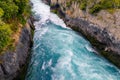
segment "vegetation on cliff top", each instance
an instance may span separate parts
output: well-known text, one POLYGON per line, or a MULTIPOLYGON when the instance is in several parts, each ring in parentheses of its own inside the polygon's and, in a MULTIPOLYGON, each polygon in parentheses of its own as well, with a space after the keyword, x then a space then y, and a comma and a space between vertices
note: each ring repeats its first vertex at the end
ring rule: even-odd
POLYGON ((15 40, 13 38, 15 33, 16 35, 22 24, 24 25, 26 22, 26 18, 29 16, 30 12, 30 7, 28 3, 29 3, 29 0, 0 0, 0 54, 5 50, 9 48, 9 50, 12 46, 13 48, 13 44, 15 40))
POLYGON ((103 9, 105 10, 112 9, 119 9, 120 7, 120 0, 108 0, 110 1, 106 0, 102 0, 98 1, 96 4, 94 0, 94 4, 95 3, 92 7, 91 5, 89 12, 91 13, 95 13, 98 12, 103 9))
POLYGON ((81 10, 85 10, 88 9, 89 11, 89 13, 93 14, 99 12, 101 10, 106 9, 104 10, 111 9, 109 10, 114 9, 119 9, 120 7, 120 0, 68 0, 66 5, 69 7, 71 7, 69 6, 73 3, 71 2, 75 2, 79 3, 80 7, 81 10))

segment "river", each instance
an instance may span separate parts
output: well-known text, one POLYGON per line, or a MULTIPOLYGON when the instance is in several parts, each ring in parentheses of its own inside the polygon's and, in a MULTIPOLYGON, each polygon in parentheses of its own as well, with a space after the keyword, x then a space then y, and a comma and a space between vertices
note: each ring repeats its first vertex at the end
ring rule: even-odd
POLYGON ((76 32, 69 28, 67 28, 65 24, 62 19, 61 19, 55 14, 50 12, 50 7, 39 0, 31 0, 32 4, 33 2, 32 10, 34 18, 38 21, 35 21, 34 23, 35 27, 34 40, 34 46, 33 46, 31 58, 27 72, 26 79, 27 80, 120 80, 120 70, 104 58, 96 53, 96 52, 92 47, 90 43, 80 34, 76 32))

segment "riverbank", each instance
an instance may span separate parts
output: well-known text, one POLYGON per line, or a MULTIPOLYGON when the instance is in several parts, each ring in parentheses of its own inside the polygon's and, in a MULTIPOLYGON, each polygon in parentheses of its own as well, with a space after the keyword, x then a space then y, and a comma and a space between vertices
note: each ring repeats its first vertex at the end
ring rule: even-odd
POLYGON ((27 58, 28 58, 31 52, 32 42, 33 44, 32 38, 33 34, 32 36, 33 29, 30 27, 33 27, 31 20, 29 19, 25 25, 22 29, 20 33, 19 39, 16 46, 14 51, 7 51, 3 53, 5 54, 0 55, 0 79, 3 80, 11 80, 17 76, 21 71, 23 67, 25 67, 27 62, 27 58))
MULTIPOLYGON (((9 0, 3 1, 4 0, 0 1, 0 80, 12 80, 19 75, 22 75, 20 74, 22 70, 27 64, 26 64, 28 60, 27 59, 29 56, 31 52, 31 49, 33 42, 32 40, 33 34, 34 29, 31 16, 31 7, 29 1, 30 0, 15 0, 7 1, 9 0)), ((17 80, 19 80, 18 78, 17 80)))
MULTIPOLYGON (((117 35, 114 35, 114 32, 111 32, 110 31, 111 29, 111 31, 113 30, 113 31, 117 28, 110 28, 112 29, 109 28, 100 26, 102 25, 102 23, 101 21, 101 25, 97 25, 97 22, 96 24, 92 22, 94 21, 92 20, 89 18, 90 19, 81 18, 80 16, 78 17, 71 17, 67 12, 66 14, 66 10, 62 9, 67 7, 63 7, 64 5, 64 3, 58 3, 60 2, 56 3, 58 2, 55 3, 54 1, 52 2, 49 0, 48 0, 48 3, 46 2, 47 4, 50 3, 52 4, 50 4, 51 6, 51 11, 55 13, 63 19, 68 27, 71 27, 72 29, 81 33, 92 43, 92 45, 98 49, 99 53, 109 60, 111 62, 116 65, 116 66, 120 68, 120 42, 119 38, 116 38, 120 35, 118 33, 118 35, 115 33, 117 35), (110 30, 107 30, 109 29, 110 29, 110 30)), ((74 14, 74 13, 75 12, 71 13, 74 14)), ((120 30, 116 31, 117 32, 120 30)), ((47 1, 47 0, 44 0, 46 1, 47 1)))

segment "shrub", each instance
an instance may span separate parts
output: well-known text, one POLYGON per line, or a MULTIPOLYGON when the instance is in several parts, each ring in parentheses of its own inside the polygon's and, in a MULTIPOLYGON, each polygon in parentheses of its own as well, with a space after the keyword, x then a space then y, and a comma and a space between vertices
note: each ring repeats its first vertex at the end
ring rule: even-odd
POLYGON ((102 8, 103 9, 107 9, 115 7, 113 6, 114 2, 113 0, 108 0, 110 1, 105 0, 101 0, 100 4, 102 8))
POLYGON ((28 4, 29 2, 28 1, 30 0, 14 0, 15 4, 19 7, 19 14, 22 14, 24 12, 25 8, 28 4))
POLYGON ((114 0, 115 4, 116 9, 117 8, 120 8, 120 0, 114 0))
POLYGON ((97 4, 95 5, 91 8, 89 10, 90 13, 93 14, 100 11, 102 9, 101 5, 97 4))
POLYGON ((82 3, 80 4, 80 8, 81 10, 85 10, 87 5, 85 1, 84 3, 82 3))
POLYGON ((100 2, 95 4, 90 8, 89 12, 93 14, 98 12, 103 9, 106 10, 113 10, 114 12, 114 9, 120 8, 120 0, 108 0, 110 1, 104 0, 100 0, 100 2))
POLYGON ((3 17, 6 19, 9 19, 15 17, 18 11, 18 6, 17 6, 12 2, 7 2, 4 1, 0 2, 0 7, 3 9, 4 13, 3 17))
POLYGON ((71 2, 67 2, 66 4, 68 8, 69 7, 71 6, 71 2))
POLYGON ((4 14, 4 12, 2 8, 0 8, 0 19, 4 14))
POLYGON ((11 34, 12 32, 9 25, 5 24, 3 25, 1 25, 0 28, 0 52, 8 45, 11 39, 10 36, 11 38, 11 34))

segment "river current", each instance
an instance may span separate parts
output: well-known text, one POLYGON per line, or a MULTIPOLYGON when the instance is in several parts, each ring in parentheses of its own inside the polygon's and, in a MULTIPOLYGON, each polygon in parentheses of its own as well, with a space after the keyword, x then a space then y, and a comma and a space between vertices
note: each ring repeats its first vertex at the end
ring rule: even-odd
POLYGON ((33 2, 32 10, 34 18, 38 21, 35 21, 34 23, 35 27, 34 42, 34 46, 33 46, 31 58, 27 72, 26 79, 27 80, 120 80, 120 70, 104 58, 99 55, 97 55, 95 50, 94 50, 89 42, 80 34, 79 34, 71 29, 66 27, 66 26, 62 19, 61 19, 55 14, 50 12, 50 7, 42 2, 41 0, 31 0, 32 4, 33 2))

